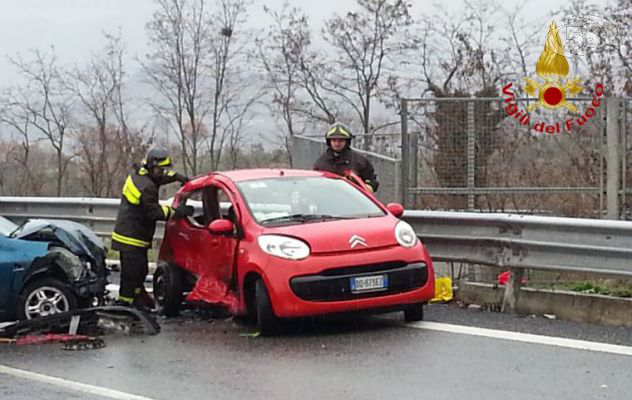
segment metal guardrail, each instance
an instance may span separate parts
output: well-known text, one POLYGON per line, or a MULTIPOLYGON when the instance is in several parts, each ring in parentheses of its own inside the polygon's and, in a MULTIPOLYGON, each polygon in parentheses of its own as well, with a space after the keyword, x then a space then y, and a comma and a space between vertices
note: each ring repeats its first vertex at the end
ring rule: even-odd
MULTIPOLYGON (((405 211, 403 219, 410 223, 429 250, 435 261, 471 263, 501 267, 577 271, 632 276, 632 222, 533 216, 512 214, 422 211, 405 211)), ((33 218, 70 219, 84 224, 102 236, 109 236, 113 228, 120 199, 0 197, 0 214, 14 220, 33 218)), ((160 224, 155 235, 161 239, 163 225, 160 224)))
POLYGON ((68 219, 86 225, 98 235, 103 237, 111 235, 114 225, 120 200, 116 199, 86 198, 64 198, 42 197, 0 197, 0 215, 19 223, 27 218, 62 219, 68 219))
POLYGON ((457 262, 514 268, 527 268, 612 274, 632 277, 632 222, 520 215, 515 214, 423 211, 406 211, 403 219, 410 223, 429 250, 433 259, 438 261, 457 262))
MULTIPOLYGON (((68 198, 46 197, 0 197, 0 215, 18 223, 28 218, 59 219, 68 219, 85 225, 95 232, 99 237, 110 237, 116 220, 120 199, 100 198, 68 198)), ((159 222, 156 229, 156 237, 162 238, 163 234, 164 223, 159 222)), ((168 200, 160 203, 169 204, 168 200)))

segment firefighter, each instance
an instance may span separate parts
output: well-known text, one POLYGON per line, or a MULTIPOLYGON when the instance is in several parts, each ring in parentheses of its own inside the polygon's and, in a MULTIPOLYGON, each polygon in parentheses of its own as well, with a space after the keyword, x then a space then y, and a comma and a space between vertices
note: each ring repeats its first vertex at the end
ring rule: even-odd
POLYGON ((342 123, 335 123, 329 127, 325 137, 327 145, 327 151, 315 162, 314 169, 331 172, 343 176, 349 171, 353 172, 359 176, 365 184, 366 188, 372 192, 377 191, 379 184, 373 167, 369 160, 360 154, 354 151, 350 147, 353 136, 350 131, 342 123))
POLYGON ((119 305, 132 305, 142 309, 154 308, 155 303, 144 289, 144 283, 148 270, 148 251, 151 247, 157 221, 193 215, 193 207, 183 205, 174 210, 172 207, 159 205, 159 189, 161 185, 177 181, 184 184, 189 180, 186 176, 167 169, 171 166, 171 160, 167 151, 161 148, 153 148, 147 154, 141 165, 135 164, 132 172, 127 177, 122 190, 122 195, 112 239, 112 248, 120 252, 121 273, 119 295, 116 302, 119 305))

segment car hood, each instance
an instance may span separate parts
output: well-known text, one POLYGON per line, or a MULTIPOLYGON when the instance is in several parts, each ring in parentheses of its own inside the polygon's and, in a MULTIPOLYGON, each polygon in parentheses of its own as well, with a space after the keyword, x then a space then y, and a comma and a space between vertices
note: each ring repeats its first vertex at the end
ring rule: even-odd
POLYGON ((313 222, 267 229, 263 233, 270 234, 277 234, 295 237, 303 240, 309 244, 312 253, 352 252, 397 245, 394 231, 397 219, 390 216, 346 220, 336 220, 321 222, 313 222))
POLYGON ((84 256, 98 262, 104 258, 106 253, 105 247, 102 241, 91 231, 86 227, 73 221, 61 220, 32 219, 21 225, 17 231, 12 234, 12 237, 25 240, 52 241, 56 240, 62 243, 73 253, 78 256, 84 256))

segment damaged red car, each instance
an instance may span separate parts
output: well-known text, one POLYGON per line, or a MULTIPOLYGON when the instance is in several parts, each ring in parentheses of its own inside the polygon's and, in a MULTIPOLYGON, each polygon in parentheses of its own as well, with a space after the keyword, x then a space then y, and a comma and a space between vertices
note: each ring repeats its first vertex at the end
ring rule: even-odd
POLYGON ((249 315, 256 318, 259 331, 264 335, 278 334, 280 319, 359 311, 404 311, 405 320, 423 320, 423 307, 434 295, 434 274, 430 256, 409 224, 397 218, 404 212, 402 206, 395 203, 384 206, 361 187, 342 177, 325 172, 283 169, 253 169, 214 173, 189 181, 174 197, 173 206, 193 205, 197 211, 193 216, 169 221, 166 225, 157 268, 154 274, 154 295, 167 316, 176 315, 183 301, 208 303, 226 308, 234 315, 249 315))

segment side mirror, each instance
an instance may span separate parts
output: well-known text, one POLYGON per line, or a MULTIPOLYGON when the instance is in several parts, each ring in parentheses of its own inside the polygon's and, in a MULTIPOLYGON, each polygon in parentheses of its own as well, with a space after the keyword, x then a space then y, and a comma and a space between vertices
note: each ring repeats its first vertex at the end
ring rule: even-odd
POLYGON ((404 212, 404 208, 401 204, 397 203, 390 203, 386 205, 387 210, 396 217, 398 218, 402 216, 404 212))
POLYGON ((225 219, 217 219, 210 223, 208 226, 209 231, 214 234, 223 234, 232 233, 234 230, 234 225, 232 221, 225 219))

